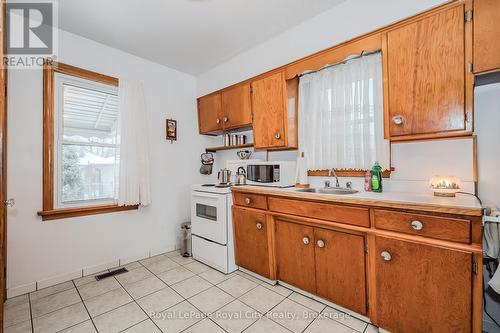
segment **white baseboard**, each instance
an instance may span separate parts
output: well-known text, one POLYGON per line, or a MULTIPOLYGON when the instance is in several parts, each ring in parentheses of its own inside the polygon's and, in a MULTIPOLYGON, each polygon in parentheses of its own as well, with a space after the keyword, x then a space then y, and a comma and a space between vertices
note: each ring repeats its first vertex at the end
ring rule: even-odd
POLYGON ((119 262, 120 266, 123 266, 132 262, 133 262, 148 258, 150 256, 150 252, 146 252, 146 253, 125 258, 119 259, 119 262))
POLYGON ((167 246, 155 249, 150 251, 150 255, 151 257, 162 254, 173 251, 176 249, 174 245, 170 245, 172 246, 167 246))
POLYGON ((83 276, 91 275, 106 270, 117 267, 121 264, 119 260, 115 260, 115 261, 110 262, 97 265, 84 268, 83 269, 83 276))
POLYGON ((166 253, 175 250, 175 246, 169 246, 161 249, 151 250, 147 252, 133 256, 120 259, 110 262, 93 266, 86 267, 79 270, 44 279, 26 284, 12 287, 7 289, 7 298, 11 298, 32 292, 41 289, 88 275, 94 274, 104 270, 113 268, 153 256, 166 253))
POLYGON ((72 272, 48 278, 42 280, 38 280, 36 284, 36 289, 38 290, 65 282, 78 278, 82 277, 82 270, 78 270, 72 272))
POLYGON ((25 294, 35 291, 36 291, 36 282, 32 282, 32 283, 27 284, 10 288, 7 289, 7 298, 11 298, 25 294))

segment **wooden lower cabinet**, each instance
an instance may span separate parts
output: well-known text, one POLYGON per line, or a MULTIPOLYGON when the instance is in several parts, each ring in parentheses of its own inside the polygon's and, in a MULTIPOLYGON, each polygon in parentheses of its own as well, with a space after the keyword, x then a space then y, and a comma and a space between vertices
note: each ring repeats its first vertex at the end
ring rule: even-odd
POLYGON ((382 237, 376 237, 375 261, 376 281, 376 305, 377 313, 375 324, 392 332, 437 332, 441 333, 450 332, 472 332, 472 273, 473 255, 469 252, 449 249, 382 237))
POLYGON ((302 225, 299 221, 295 222, 276 219, 275 238, 276 259, 278 274, 278 279, 296 287, 319 296, 344 307, 361 314, 366 314, 366 281, 365 236, 302 225))
POLYGON ((366 269, 365 250, 365 236, 317 228, 314 228, 315 248, 316 284, 316 294, 334 303, 364 315, 367 311, 366 269))
POLYGON ((265 213, 256 211, 239 208, 233 206, 232 211, 233 227, 235 250, 235 257, 237 265, 256 273, 270 279, 270 253, 268 238, 269 231, 265 213))
POLYGON ((314 253, 314 229, 308 226, 284 221, 279 219, 275 221, 276 226, 275 233, 275 248, 278 279, 311 293, 315 293, 316 289, 314 253))

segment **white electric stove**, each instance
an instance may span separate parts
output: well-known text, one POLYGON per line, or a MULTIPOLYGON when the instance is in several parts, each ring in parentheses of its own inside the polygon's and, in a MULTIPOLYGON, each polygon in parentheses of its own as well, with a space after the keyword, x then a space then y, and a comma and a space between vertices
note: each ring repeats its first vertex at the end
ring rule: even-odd
POLYGON ((206 264, 224 273, 229 273, 234 271, 238 268, 235 263, 232 226, 232 216, 231 212, 232 198, 230 187, 217 187, 213 184, 206 184, 202 185, 193 185, 191 195, 191 220, 192 242, 192 252, 193 258, 206 264))

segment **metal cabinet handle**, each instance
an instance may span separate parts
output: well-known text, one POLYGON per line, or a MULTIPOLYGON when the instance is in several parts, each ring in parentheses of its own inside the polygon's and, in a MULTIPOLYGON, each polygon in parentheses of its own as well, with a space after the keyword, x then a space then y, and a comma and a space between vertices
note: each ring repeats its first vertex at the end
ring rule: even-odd
POLYGON ((317 246, 320 248, 324 248, 325 246, 325 242, 322 240, 318 240, 317 242, 317 246))
POLYGON ((228 122, 228 118, 226 115, 223 119, 224 123, 227 123, 228 122))
POLYGON ((386 251, 382 251, 380 255, 381 255, 382 259, 385 261, 391 261, 392 257, 390 253, 386 251))
POLYGON ((220 120, 218 117, 216 120, 217 125, 218 124, 220 124, 220 120))
POLYGON ((310 241, 308 237, 303 237, 303 239, 302 240, 305 245, 307 245, 311 242, 310 241))
POLYGON ((275 135, 275 137, 278 141, 281 137, 281 133, 280 132, 276 132, 275 135))
POLYGON ((397 115, 393 117, 392 120, 395 125, 401 125, 403 124, 405 119, 404 118, 404 117, 400 115, 397 115))
POLYGON ((263 226, 262 223, 258 222, 257 224, 256 222, 256 228, 259 230, 261 230, 263 226))
POLYGON ((419 231, 423 229, 423 225, 422 222, 418 221, 419 220, 415 220, 411 222, 411 226, 413 230, 419 231))
POLYGON ((251 203, 251 199, 247 197, 247 198, 244 199, 245 204, 249 205, 251 203))

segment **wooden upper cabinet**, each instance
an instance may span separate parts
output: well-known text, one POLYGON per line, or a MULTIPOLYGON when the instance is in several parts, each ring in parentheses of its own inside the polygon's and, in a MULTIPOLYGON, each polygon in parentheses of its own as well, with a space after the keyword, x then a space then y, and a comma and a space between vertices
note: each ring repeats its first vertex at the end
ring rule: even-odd
POLYGON ((312 227, 281 220, 276 220, 275 241, 276 259, 278 275, 278 279, 304 290, 312 293, 316 293, 314 253, 314 232, 312 227))
POLYGON ((465 32, 464 5, 459 5, 435 13, 403 26, 391 30, 386 33, 383 53, 386 75, 385 92, 388 117, 390 138, 401 136, 438 135, 446 132, 461 131, 466 130, 465 83, 465 32))
POLYGON ((283 72, 280 72, 252 82, 252 98, 253 120, 253 131, 255 148, 274 148, 285 147, 287 143, 287 133, 286 118, 287 114, 286 103, 286 83, 283 72))
POLYGON ((394 332, 437 332, 441 333, 450 332, 471 332, 472 314, 471 308, 472 298, 472 270, 473 258, 472 253, 382 237, 377 237, 375 253, 376 287, 376 307, 377 318, 373 323, 384 329, 394 332))
POLYGON ((251 98, 250 93, 250 85, 249 83, 241 85, 222 91, 222 117, 224 129, 232 129, 252 126, 252 121, 251 98))
POLYGON ((198 98, 198 114, 199 130, 200 134, 217 134, 223 131, 222 110, 221 93, 214 93, 209 95, 198 98))
POLYGON ((267 222, 265 213, 243 209, 233 206, 232 211, 233 227, 235 250, 235 257, 237 265, 256 273, 267 278, 271 278, 270 259, 270 254, 269 239, 268 235, 271 231, 267 222))
POLYGON ((474 28, 473 65, 474 72, 477 73, 500 70, 500 44, 498 41, 500 37, 500 1, 496 0, 474 0, 473 5, 473 24, 474 28))
POLYGON ((367 306, 366 274, 365 245, 365 236, 329 230, 319 228, 315 228, 314 233, 315 245, 316 285, 317 295, 337 304, 361 314, 366 314, 367 306))

